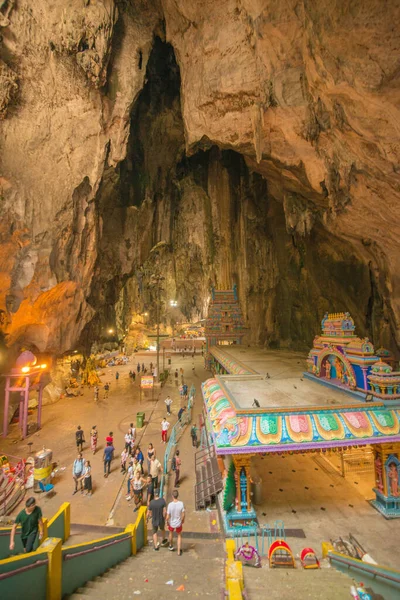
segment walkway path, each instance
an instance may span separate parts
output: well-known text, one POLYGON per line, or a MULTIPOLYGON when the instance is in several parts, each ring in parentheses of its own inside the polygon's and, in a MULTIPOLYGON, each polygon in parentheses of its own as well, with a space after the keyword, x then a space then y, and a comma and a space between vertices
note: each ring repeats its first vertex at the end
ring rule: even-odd
MULTIPOLYGON (((2 452, 28 457, 27 441, 33 441, 32 454, 44 446, 53 450, 53 459, 59 463, 59 470, 54 480, 56 494, 42 495, 38 499, 45 515, 50 517, 65 500, 71 502, 72 522, 79 523, 124 526, 133 519, 133 506, 125 500, 126 484, 120 470, 119 456, 124 444, 124 436, 131 422, 136 423, 136 412, 145 411, 145 427, 136 433, 144 454, 150 441, 154 444, 158 456, 162 462, 165 447, 161 442, 160 426, 161 420, 166 414, 164 399, 168 394, 173 398, 171 421, 171 427, 177 420, 177 413, 181 404, 177 385, 172 381, 161 389, 155 388, 153 401, 149 391, 140 398, 139 382, 133 384, 128 375, 130 370, 136 367, 138 361, 149 367, 150 361, 155 362, 155 356, 145 353, 134 356, 127 365, 105 369, 101 382, 111 381, 109 400, 104 400, 101 392, 99 403, 95 404, 92 390, 85 388, 82 396, 75 398, 65 398, 52 405, 43 408, 43 426, 41 431, 24 441, 19 441, 17 425, 12 425, 9 437, 1 443, 2 452), (92 496, 73 495, 72 464, 76 456, 75 433, 78 423, 84 429, 86 440, 83 453, 85 458, 91 460, 94 490, 92 496), (112 472, 108 478, 104 479, 102 458, 105 436, 113 430, 117 457, 112 464, 112 472), (98 451, 94 457, 90 451, 90 428, 96 423, 99 433, 98 451), (121 377, 115 381, 115 374, 118 370, 121 377)), ((208 375, 203 368, 203 358, 197 353, 194 360, 195 371, 192 372, 192 357, 172 356, 171 372, 183 367, 185 380, 189 387, 194 384, 197 391, 193 415, 197 416, 201 411, 201 383, 208 375)), ((182 474, 185 478, 181 488, 182 495, 186 496, 187 489, 193 490, 194 480, 194 461, 193 452, 184 455, 182 474)), ((193 527, 195 531, 208 526, 208 513, 201 513, 202 517, 195 517, 193 527)), ((192 527, 191 519, 188 518, 188 526, 192 527)))

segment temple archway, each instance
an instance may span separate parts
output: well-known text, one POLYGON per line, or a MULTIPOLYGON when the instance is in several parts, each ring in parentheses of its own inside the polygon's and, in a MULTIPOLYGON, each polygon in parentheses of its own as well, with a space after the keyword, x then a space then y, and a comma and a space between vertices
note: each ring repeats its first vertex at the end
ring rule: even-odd
POLYGON ((335 380, 351 387, 356 387, 356 377, 352 366, 349 360, 337 350, 333 348, 326 348, 319 353, 317 361, 317 376, 330 380, 335 380))

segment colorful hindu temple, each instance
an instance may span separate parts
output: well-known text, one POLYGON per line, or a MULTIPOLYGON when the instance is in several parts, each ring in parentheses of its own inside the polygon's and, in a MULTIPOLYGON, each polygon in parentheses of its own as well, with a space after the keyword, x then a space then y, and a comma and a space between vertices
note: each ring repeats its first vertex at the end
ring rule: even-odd
POLYGON ((308 370, 306 376, 326 385, 339 387, 348 393, 365 396, 367 394, 385 401, 400 401, 400 373, 392 372, 392 366, 382 362, 381 357, 386 356, 391 360, 391 353, 382 348, 375 352, 373 344, 366 338, 362 339, 356 336, 354 322, 349 312, 330 314, 326 313, 321 323, 322 333, 314 338, 314 343, 307 360, 308 370))
POLYGON ((218 345, 233 345, 240 344, 245 333, 244 322, 238 298, 236 284, 232 289, 218 291, 212 288, 212 296, 205 325, 206 349, 205 360, 206 368, 210 369, 212 363, 215 367, 219 363, 218 359, 214 359, 210 349, 218 345))
POLYGON ((257 525, 257 517, 252 503, 251 458, 259 454, 347 452, 351 449, 369 446, 373 449, 376 487, 373 506, 388 518, 400 517, 399 475, 400 471, 400 405, 387 406, 383 401, 374 398, 368 404, 360 396, 347 400, 343 392, 346 386, 356 390, 372 389, 382 389, 383 384, 378 378, 386 379, 392 375, 389 367, 382 372, 372 345, 368 340, 361 340, 354 335, 354 324, 349 314, 328 315, 323 322, 324 335, 317 338, 309 358, 316 367, 313 378, 303 381, 304 395, 277 392, 267 373, 246 365, 246 349, 238 345, 227 346, 209 345, 209 365, 214 375, 202 384, 204 404, 204 417, 209 441, 214 447, 224 471, 224 483, 223 506, 226 532, 230 533, 257 525), (317 372, 332 377, 340 393, 326 388, 326 393, 319 393, 317 402, 313 401, 314 382, 318 380, 317 372))

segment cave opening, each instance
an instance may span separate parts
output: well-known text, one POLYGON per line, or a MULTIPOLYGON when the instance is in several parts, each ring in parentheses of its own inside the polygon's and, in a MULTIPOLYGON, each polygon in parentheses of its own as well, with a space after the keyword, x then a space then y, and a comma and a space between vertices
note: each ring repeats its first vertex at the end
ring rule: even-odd
POLYGON ((295 219, 306 211, 307 199, 289 193, 287 204, 270 192, 267 178, 248 167, 245 156, 231 149, 221 148, 204 139, 193 154, 187 154, 181 102, 181 80, 179 67, 172 45, 156 37, 146 67, 145 83, 132 110, 130 122, 130 135, 126 159, 105 180, 100 206, 107 219, 104 230, 104 247, 99 259, 98 268, 102 282, 95 291, 91 301, 96 313, 90 332, 105 328, 107 323, 118 322, 120 330, 127 330, 131 314, 149 313, 148 322, 154 324, 156 316, 156 296, 149 283, 157 264, 164 277, 161 321, 165 326, 179 318, 167 310, 169 299, 178 300, 180 320, 195 321, 206 317, 211 287, 228 288, 237 283, 241 305, 248 327, 247 342, 274 348, 308 349, 320 328, 320 320, 326 311, 351 311, 361 335, 378 334, 381 312, 373 307, 381 301, 368 266, 362 262, 350 243, 338 239, 317 219, 308 232, 302 231, 295 219), (110 276, 110 262, 116 259, 115 239, 122 240, 127 257, 124 266, 110 276), (120 232, 116 235, 116 218, 120 232))

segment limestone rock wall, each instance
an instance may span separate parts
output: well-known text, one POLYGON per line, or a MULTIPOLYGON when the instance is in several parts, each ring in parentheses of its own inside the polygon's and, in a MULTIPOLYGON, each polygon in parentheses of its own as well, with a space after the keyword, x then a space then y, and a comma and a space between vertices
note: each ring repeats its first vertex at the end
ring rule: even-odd
POLYGON ((350 309, 362 333, 394 349, 399 346, 399 130, 399 3, 374 0, 350 4, 344 0, 311 0, 280 2, 273 0, 152 0, 57 0, 52 3, 4 0, 0 4, 0 286, 1 327, 10 346, 24 343, 56 352, 72 349, 79 339, 92 340, 115 318, 123 331, 130 310, 154 309, 155 293, 149 282, 150 273, 161 267, 166 276, 162 301, 177 297, 184 318, 204 317, 211 283, 221 286, 237 283, 252 342, 306 346, 317 331, 322 311, 350 309))

